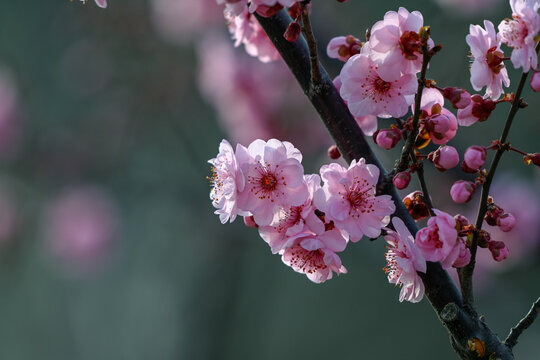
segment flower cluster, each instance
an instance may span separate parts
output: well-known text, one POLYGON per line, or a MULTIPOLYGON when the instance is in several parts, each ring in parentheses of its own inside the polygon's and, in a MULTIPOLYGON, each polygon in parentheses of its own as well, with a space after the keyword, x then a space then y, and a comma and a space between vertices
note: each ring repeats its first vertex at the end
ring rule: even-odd
POLYGON ((342 252, 349 241, 357 242, 364 236, 376 238, 390 221, 390 216, 395 210, 395 206, 389 195, 376 196, 375 189, 379 176, 379 169, 374 165, 366 164, 364 159, 353 161, 347 169, 336 163, 322 166, 320 176, 315 174, 305 175, 302 163, 302 154, 291 143, 271 139, 267 141, 255 140, 247 148, 238 144, 235 150, 225 139, 221 142, 218 155, 209 161, 213 167, 211 198, 222 223, 234 221, 237 216, 243 216, 247 225, 258 228, 260 235, 269 245, 272 253, 281 255, 283 262, 297 272, 306 274, 310 280, 319 283, 332 278, 333 273, 340 274, 346 272, 337 253, 342 252))

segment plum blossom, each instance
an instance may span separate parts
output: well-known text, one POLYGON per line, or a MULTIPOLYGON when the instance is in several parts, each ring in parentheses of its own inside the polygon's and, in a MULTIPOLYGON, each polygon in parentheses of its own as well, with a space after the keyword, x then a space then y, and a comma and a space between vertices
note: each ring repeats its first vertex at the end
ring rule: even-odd
POLYGON ((245 177, 245 189, 238 194, 238 207, 243 210, 251 212, 256 223, 260 226, 265 226, 271 224, 276 214, 280 211, 281 207, 300 206, 307 200, 309 194, 307 186, 304 180, 304 170, 301 164, 302 158, 301 152, 288 142, 282 142, 275 139, 271 139, 267 142, 258 139, 251 143, 247 149, 248 154, 241 159, 237 150, 238 165, 245 177))
POLYGON ((236 16, 232 13, 225 10, 224 14, 228 24, 229 30, 237 48, 243 43, 245 49, 248 54, 259 59, 260 61, 265 63, 277 60, 280 56, 278 52, 256 19, 246 8, 241 14, 236 16))
POLYGON ((321 234, 325 231, 325 227, 323 223, 316 215, 314 211, 315 209, 312 203, 314 193, 320 188, 320 176, 313 174, 311 175, 304 175, 305 181, 308 187, 309 195, 306 201, 302 204, 298 206, 291 206, 282 208, 276 215, 272 223, 267 226, 260 226, 259 229, 260 236, 270 245, 272 253, 276 254, 281 251, 289 240, 291 238, 301 233, 311 232, 315 234, 321 234))
POLYGON ((471 254, 470 250, 466 245, 464 239, 460 238, 458 246, 459 248, 459 253, 458 257, 455 261, 452 266, 456 268, 460 268, 465 266, 469 264, 471 259, 471 254))
POLYGON ((239 209, 237 205, 237 195, 245 188, 245 179, 242 172, 239 168, 237 160, 237 155, 242 159, 247 158, 247 150, 242 145, 238 144, 235 153, 230 143, 226 140, 222 140, 219 147, 219 152, 216 157, 208 161, 212 166, 213 175, 210 179, 213 186, 210 195, 213 206, 218 209, 214 212, 219 216, 222 225, 228 221, 233 222, 237 215, 248 215, 248 213, 239 209))
POLYGON ((217 0, 217 4, 221 5, 225 3, 226 9, 226 11, 230 12, 235 15, 240 15, 247 7, 248 1, 246 0, 217 0))
POLYGON ((427 261, 436 262, 440 261, 444 269, 450 268, 458 258, 460 254, 460 250, 458 234, 456 227, 456 220, 450 215, 440 210, 434 209, 436 215, 430 218, 426 227, 420 229, 416 235, 416 243, 427 261))
MULTIPOLYGON (((377 129, 378 125, 378 121, 377 116, 369 114, 364 116, 354 116, 355 119, 365 136, 372 136, 377 129)), ((340 91, 342 84, 340 75, 339 75, 332 81, 337 90, 340 91)), ((347 102, 345 99, 344 101, 346 104, 347 102)))
POLYGON ((459 125, 468 127, 477 122, 481 122, 486 121, 496 107, 496 103, 489 98, 485 99, 481 96, 476 94, 471 97, 471 102, 464 108, 458 110, 457 115, 457 120, 459 125))
MULTIPOLYGON (((400 78, 402 74, 415 74, 420 71, 422 65, 421 40, 419 33, 423 25, 423 17, 421 13, 417 11, 410 12, 406 9, 400 6, 398 12, 390 11, 385 14, 384 19, 375 23, 371 29, 371 33, 369 41, 371 51, 370 56, 373 61, 378 65, 378 73, 381 78, 386 81, 391 82, 400 78)), ((433 47, 433 42, 430 38, 428 44, 429 48, 433 47)))
POLYGON ((527 72, 531 69, 536 69, 538 62, 537 53, 535 49, 536 43, 535 39, 540 30, 540 16, 537 11, 540 6, 540 2, 528 0, 510 0, 510 4, 512 11, 512 19, 506 19, 501 22, 498 27, 500 40, 513 49, 510 59, 515 68, 523 68, 523 72, 527 72))
POLYGON ((258 6, 265 6, 269 7, 278 6, 280 5, 284 7, 292 7, 294 4, 298 2, 298 0, 251 0, 250 3, 249 7, 249 11, 252 13, 256 11, 258 6))
POLYGON ((338 59, 341 61, 345 62, 352 56, 360 53, 361 48, 363 44, 360 40, 351 35, 345 36, 339 36, 334 38, 329 41, 327 48, 327 53, 328 57, 338 59))
POLYGON ((369 55, 368 44, 364 44, 361 53, 350 58, 344 66, 341 71, 340 77, 342 84, 340 91, 341 96, 347 103, 352 115, 359 117, 369 115, 374 115, 380 117, 400 117, 406 114, 414 99, 414 95, 417 89, 417 80, 415 74, 404 74, 397 79, 389 82, 382 79, 378 72, 378 68, 369 55))
POLYGON ((282 257, 282 261, 296 272, 305 274, 310 280, 316 283, 321 283, 332 278, 334 272, 338 275, 342 273, 347 273, 346 268, 342 265, 341 260, 336 253, 344 250, 347 244, 346 240, 338 229, 331 229, 320 234, 308 233, 299 234, 290 246, 286 247, 283 251, 282 257))
POLYGON ((420 251, 416 245, 413 237, 403 222, 400 218, 394 217, 392 221, 395 231, 389 230, 385 238, 386 241, 389 245, 388 250, 385 256, 387 263, 385 270, 387 274, 389 282, 401 286, 399 301, 407 300, 414 303, 419 301, 423 298, 424 292, 424 285, 420 277, 417 272, 426 272, 426 262, 420 251))
POLYGON ((117 235, 119 226, 119 216, 114 202, 105 192, 98 188, 91 186, 84 186, 66 190, 47 204, 44 215, 44 228, 45 240, 52 255, 70 270, 70 274, 82 274, 93 270, 105 260, 117 235))
POLYGON ((359 241, 363 235, 374 238, 379 236, 382 228, 389 223, 391 214, 395 211, 395 206, 390 196, 386 195, 375 196, 376 186, 379 175, 379 170, 375 165, 365 164, 365 159, 361 158, 359 161, 353 160, 347 169, 336 163, 322 166, 320 171, 324 184, 322 188, 316 192, 314 200, 315 206, 325 213, 326 220, 333 221, 338 228, 347 232, 353 242, 359 241))
POLYGON ((472 56, 474 60, 471 66, 471 84, 476 91, 480 91, 484 87, 486 87, 486 95, 493 100, 497 100, 503 93, 502 84, 507 87, 511 84, 505 67, 503 63, 504 54, 500 48, 500 40, 497 35, 493 23, 485 19, 484 24, 485 29, 478 25, 470 25, 470 32, 466 37, 467 44, 470 46, 472 56))

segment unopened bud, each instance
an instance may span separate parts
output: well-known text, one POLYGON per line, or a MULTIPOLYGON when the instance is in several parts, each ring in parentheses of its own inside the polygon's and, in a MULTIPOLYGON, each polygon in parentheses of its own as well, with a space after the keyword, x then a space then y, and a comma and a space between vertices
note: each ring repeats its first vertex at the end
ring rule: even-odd
POLYGON ((283 9, 283 5, 277 4, 272 6, 262 5, 258 5, 255 11, 259 15, 263 17, 271 17, 275 15, 281 10, 283 9))
POLYGON ((530 85, 532 89, 536 92, 540 92, 540 70, 537 70, 533 72, 533 73, 530 80, 530 85))
POLYGON ((471 146, 465 151, 464 158, 461 168, 464 171, 468 173, 473 173, 477 172, 480 168, 484 166, 486 160, 487 154, 487 148, 482 146, 478 146, 474 145, 475 146, 471 146))
POLYGON ((402 137, 402 134, 400 130, 396 128, 391 128, 389 129, 382 129, 378 130, 373 134, 373 138, 376 144, 382 148, 387 150, 395 147, 402 137))
POLYGON ((333 145, 329 147, 328 151, 328 155, 330 158, 335 160, 340 158, 341 156, 340 152, 337 146, 335 145, 333 145))
POLYGON ((457 87, 448 87, 443 90, 443 96, 450 101, 453 107, 457 109, 463 109, 468 106, 471 102, 471 95, 464 89, 457 87))
POLYGON ((511 231, 514 227, 516 223, 516 220, 514 216, 510 213, 505 213, 503 214, 497 218, 497 224, 501 230, 501 231, 506 232, 507 232, 511 231))
POLYGON ((469 202, 476 189, 476 185, 468 181, 460 180, 455 182, 451 188, 450 193, 452 200, 457 203, 464 203, 469 202))
POLYGON ((284 37, 287 41, 292 42, 296 41, 299 37, 301 32, 301 27, 299 23, 295 21, 294 21, 289 24, 284 34, 284 37))
POLYGON ((504 212, 504 210, 497 205, 495 204, 490 204, 488 209, 486 212, 484 219, 488 225, 495 226, 497 226, 498 219, 504 212))
POLYGON ((401 190, 406 188, 409 184, 411 180, 411 174, 407 171, 403 171, 405 172, 400 172, 395 175, 393 179, 393 183, 397 189, 401 190))
POLYGON ((508 249, 505 244, 504 242, 498 241, 490 241, 488 244, 488 248, 490 251, 494 260, 498 262, 500 262, 507 258, 509 253, 508 249))
POLYGON ((443 172, 456 166, 459 162, 459 155, 457 151, 454 147, 450 146, 442 146, 435 151, 428 154, 428 160, 432 162, 439 171, 443 172))

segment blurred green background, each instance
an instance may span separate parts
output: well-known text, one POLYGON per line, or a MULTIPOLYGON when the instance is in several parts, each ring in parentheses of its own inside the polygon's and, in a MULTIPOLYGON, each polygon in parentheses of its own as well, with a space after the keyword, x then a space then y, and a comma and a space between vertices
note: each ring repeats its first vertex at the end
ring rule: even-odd
MULTIPOLYGON (((0 68, 11 80, 17 108, 10 118, 15 124, 8 138, 16 142, 0 161, 0 211, 8 230, 0 243, 0 359, 202 359, 455 359, 446 333, 426 300, 418 304, 398 303, 399 289, 388 284, 384 272, 383 243, 363 241, 348 247, 341 258, 349 273, 318 286, 283 265, 279 257, 272 255, 255 230, 244 227, 241 221, 221 226, 210 204, 207 160, 215 156, 220 140, 229 136, 219 114, 198 88, 199 55, 197 48, 207 32, 228 34, 221 20, 185 35, 157 31, 163 19, 156 15, 156 0, 110 1, 108 9, 69 0, 41 1, 22 0, 0 2, 0 68), (70 234, 77 233, 86 225, 101 243, 70 245, 70 234), (72 204, 56 211, 62 200, 72 204)), ((491 278, 478 294, 479 310, 502 338, 540 294, 538 250, 505 271, 487 273, 491 278)), ((407 1, 408 10, 421 10, 436 42, 443 44, 443 50, 431 64, 430 76, 442 84, 469 87, 465 38, 469 23, 481 23, 482 15, 466 14, 462 7, 450 13, 435 2, 407 1)), ((314 2, 313 11, 314 26, 323 49, 333 36, 351 33, 359 36, 388 10, 396 10, 402 3, 392 1, 339 3, 328 0, 314 2)), ((511 134, 512 143, 527 151, 539 151, 537 137, 540 132, 538 96, 527 89, 524 96, 531 106, 521 112, 511 134)), ((498 135, 507 109, 499 109, 489 122, 462 130, 451 144, 462 151, 472 143, 486 144, 498 135)), ((305 154, 305 171, 316 172, 325 161, 329 138, 323 134, 315 140, 303 136, 298 145, 312 146, 305 154)), ((523 165, 519 157, 508 155, 501 166, 514 172, 509 179, 522 178, 538 195, 539 171, 523 165)), ((516 358, 535 358, 540 328, 537 323, 524 335, 516 349, 516 358)), ((433 188, 434 202, 449 205, 448 185, 461 174, 451 171, 445 181, 439 173, 430 172, 435 182, 447 185, 433 188)), ((322 128, 305 99, 298 97, 293 111, 302 111, 303 127, 322 128)), ((494 1, 482 10, 496 24, 510 13, 507 3, 494 1)), ((288 119, 280 119, 272 130, 284 139, 299 137, 288 119)), ((183 25, 196 9, 186 5, 172 25, 183 25)), ((331 74, 338 75, 341 64, 322 57, 331 74)), ((391 166, 393 153, 381 153, 384 162, 391 166)), ((512 90, 519 74, 511 70, 512 90)), ((189 0, 169 0, 185 6, 189 0)))

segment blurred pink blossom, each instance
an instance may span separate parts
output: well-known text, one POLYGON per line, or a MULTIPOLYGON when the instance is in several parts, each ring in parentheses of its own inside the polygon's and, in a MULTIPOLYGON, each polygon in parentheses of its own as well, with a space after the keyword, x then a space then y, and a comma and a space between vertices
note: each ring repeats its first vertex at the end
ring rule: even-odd
POLYGON ((501 0, 436 0, 436 2, 451 13, 456 16, 463 17, 467 17, 474 16, 480 14, 484 15, 484 16, 488 13, 493 13, 501 2, 501 0))
POLYGON ((118 234, 119 217, 116 207, 111 198, 101 189, 90 186, 85 186, 65 190, 45 206, 44 221, 44 236, 49 250, 53 255, 70 273, 75 274, 85 273, 99 267, 110 253, 114 241, 118 234))
POLYGON ((17 88, 14 76, 7 69, 0 69, 0 159, 8 159, 14 156, 20 144, 21 136, 21 118, 19 114, 17 88))
POLYGON ((217 5, 215 0, 150 0, 151 19, 152 24, 157 33, 164 39, 172 43, 182 43, 198 40, 201 34, 210 30, 214 27, 222 27, 224 23, 221 7, 217 5))

